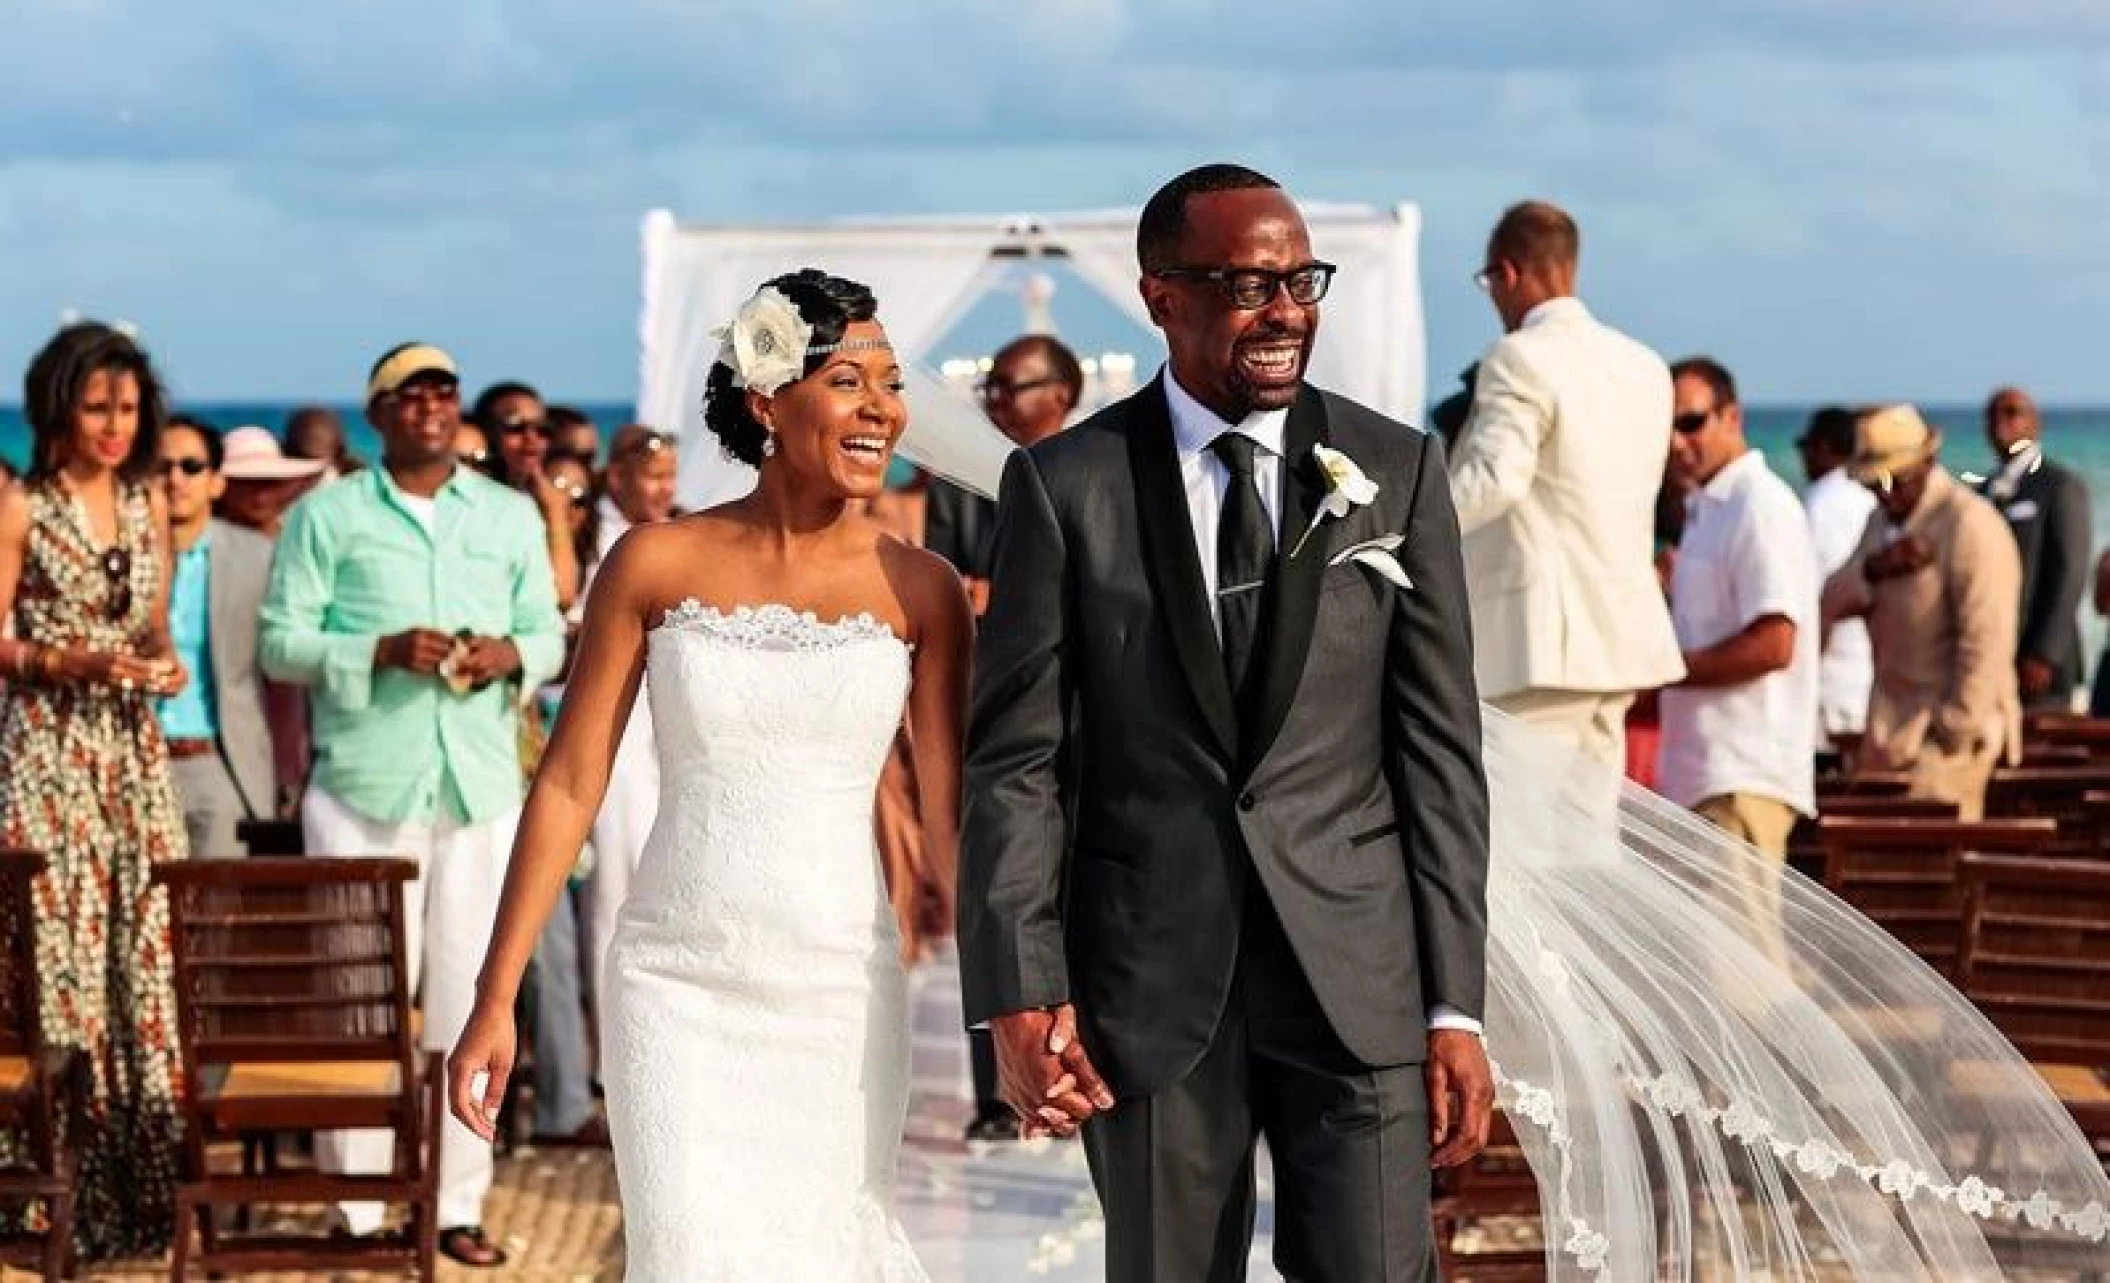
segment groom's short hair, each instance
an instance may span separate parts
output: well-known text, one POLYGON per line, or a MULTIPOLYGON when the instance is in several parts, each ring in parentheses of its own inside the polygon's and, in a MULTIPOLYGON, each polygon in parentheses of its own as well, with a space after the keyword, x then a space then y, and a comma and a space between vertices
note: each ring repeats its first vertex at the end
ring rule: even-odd
POLYGON ((1137 251, 1140 268, 1147 272, 1188 265, 1177 261, 1178 247, 1186 229, 1186 205, 1193 195, 1232 191, 1280 188, 1280 183, 1252 169, 1231 163, 1213 163, 1189 170, 1166 183, 1150 199, 1140 215, 1137 234, 1137 251))

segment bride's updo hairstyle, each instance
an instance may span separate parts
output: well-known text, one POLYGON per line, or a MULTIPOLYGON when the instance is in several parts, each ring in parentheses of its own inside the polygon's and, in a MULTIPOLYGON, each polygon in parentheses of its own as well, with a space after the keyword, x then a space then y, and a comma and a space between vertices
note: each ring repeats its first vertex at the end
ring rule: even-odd
MULTIPOLYGON (((822 347, 839 343, 850 324, 875 320, 877 305, 873 292, 865 285, 809 268, 776 277, 764 284, 788 298, 812 330, 811 347, 822 347)), ((709 371, 705 396, 705 423, 728 455, 752 467, 761 468, 768 432, 749 410, 744 389, 734 385, 734 371, 720 360, 709 371)), ((805 354, 801 378, 815 372, 826 359, 827 354, 805 354)))

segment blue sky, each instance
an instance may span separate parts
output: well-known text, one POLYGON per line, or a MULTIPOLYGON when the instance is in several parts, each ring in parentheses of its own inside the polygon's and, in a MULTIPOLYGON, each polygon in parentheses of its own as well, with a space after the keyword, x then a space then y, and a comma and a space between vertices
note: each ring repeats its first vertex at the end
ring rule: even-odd
MULTIPOLYGON (((625 399, 634 391, 638 216, 661 204, 690 219, 800 219, 839 213, 1015 211, 1135 204, 1169 174, 1203 159, 1245 159, 1311 198, 1422 204, 1433 388, 1493 337, 1493 316, 1468 282, 1492 217, 1523 195, 1559 200, 1585 227, 1584 295, 1607 317, 1672 355, 1706 349, 1737 369, 1752 400, 1895 396, 1974 401, 1995 381, 2019 380, 2058 402, 2110 402, 2110 5, 2098 0, 1788 0, 1667 6, 1631 0, 1312 0, 1266 7, 1221 0, 787 0, 735 6, 716 0, 12 0, 0 20, 0 360, 18 371, 65 307, 135 321, 186 396, 352 396, 373 353, 412 334, 450 345, 476 378, 521 375, 565 397, 625 399)), ((1143 341, 1066 289, 1056 314, 1088 346, 1143 341)), ((1011 310, 990 304, 975 326, 1000 332, 1011 310)))

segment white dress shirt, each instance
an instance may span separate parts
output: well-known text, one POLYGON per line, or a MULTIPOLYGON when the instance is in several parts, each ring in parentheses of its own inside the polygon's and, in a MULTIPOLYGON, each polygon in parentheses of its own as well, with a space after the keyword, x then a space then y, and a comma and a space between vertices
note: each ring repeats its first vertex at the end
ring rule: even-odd
MULTIPOLYGON (((1864 730, 1873 681, 1872 644, 1863 618, 1853 617, 1835 622, 1825 639, 1819 666, 1818 724, 1823 735, 1860 733, 1864 730)), ((1851 480, 1843 466, 1828 473, 1811 484, 1803 500, 1817 563, 1820 585, 1849 560, 1860 544, 1877 501, 1867 488, 1851 480)))
MULTIPOLYGON (((1236 425, 1229 424, 1187 393, 1168 367, 1162 373, 1176 450, 1205 590, 1220 637, 1221 617, 1217 595, 1217 541, 1224 496, 1229 486, 1230 471, 1209 447, 1219 436, 1233 431, 1252 440, 1257 446, 1254 456, 1255 482, 1280 547, 1283 467, 1288 409, 1252 412, 1236 425)), ((1481 1033, 1482 1023, 1440 1002, 1429 1009, 1429 1027, 1481 1033)))
POLYGON ((1759 451, 1749 451, 1724 467, 1687 500, 1688 520, 1681 537, 1671 589, 1671 612, 1681 649, 1689 653, 1721 644, 1769 615, 1787 618, 1796 631, 1788 666, 1733 685, 1665 688, 1660 699, 1661 741, 1657 786, 1664 797, 1687 808, 1712 797, 1743 792, 1776 799, 1802 814, 1814 814, 1814 744, 1818 662, 1819 582, 1805 516, 1792 490, 1769 469, 1759 451))

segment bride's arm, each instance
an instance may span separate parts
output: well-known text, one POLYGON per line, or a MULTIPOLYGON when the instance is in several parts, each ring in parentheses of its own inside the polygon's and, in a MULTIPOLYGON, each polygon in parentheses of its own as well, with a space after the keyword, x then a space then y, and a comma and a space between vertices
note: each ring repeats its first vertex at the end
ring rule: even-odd
POLYGON ((515 1052, 512 1011, 524 970, 598 813, 643 672, 648 598, 643 585, 651 559, 651 541, 627 536, 603 563, 588 601, 582 632, 560 714, 528 795, 516 836, 496 920, 477 986, 476 1006, 449 1063, 450 1098, 457 1118, 489 1140, 515 1052), (488 1084, 478 1093, 473 1078, 488 1073, 488 1084))
POLYGON ((925 554, 916 580, 915 629, 917 638, 909 712, 925 871, 941 895, 947 924, 951 922, 956 899, 963 741, 974 622, 962 580, 948 564, 925 554))

